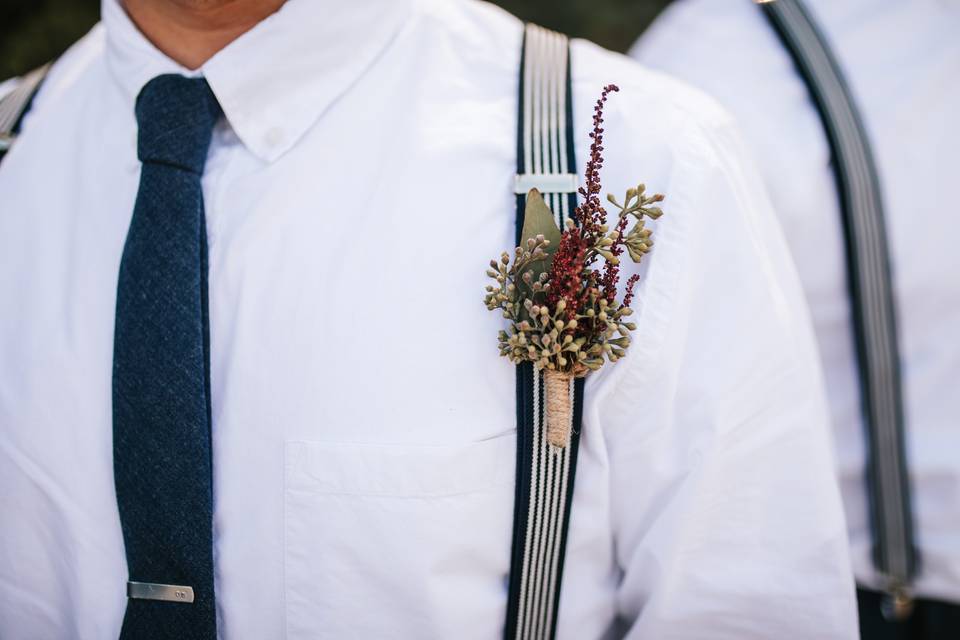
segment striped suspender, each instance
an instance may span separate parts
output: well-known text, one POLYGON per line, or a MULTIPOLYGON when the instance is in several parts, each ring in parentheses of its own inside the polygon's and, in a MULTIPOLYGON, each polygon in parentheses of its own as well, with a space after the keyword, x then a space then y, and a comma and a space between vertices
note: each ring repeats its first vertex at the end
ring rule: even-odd
POLYGON ((49 69, 49 64, 27 73, 12 91, 0 99, 0 161, 10 148, 15 140, 20 124, 49 69))
POLYGON ((917 554, 914 543, 904 441, 904 423, 894 304, 880 185, 868 140, 849 89, 824 37, 800 0, 776 0, 762 5, 764 12, 790 52, 815 101, 829 139, 843 215, 849 286, 857 345, 862 403, 869 441, 868 469, 875 566, 885 577, 891 598, 884 610, 888 616, 901 617, 909 612, 909 585, 917 570, 917 554))
MULTIPOLYGON (((583 403, 583 377, 574 381, 573 431, 569 447, 554 450, 545 440, 542 374, 529 363, 517 366, 517 473, 512 554, 505 636, 508 640, 541 640, 555 637, 566 540, 573 490, 583 403)), ((528 24, 525 33, 521 60, 516 191, 517 195, 516 234, 519 245, 526 193, 532 186, 540 189, 562 227, 576 206, 576 165, 573 145, 569 50, 566 36, 528 24)))

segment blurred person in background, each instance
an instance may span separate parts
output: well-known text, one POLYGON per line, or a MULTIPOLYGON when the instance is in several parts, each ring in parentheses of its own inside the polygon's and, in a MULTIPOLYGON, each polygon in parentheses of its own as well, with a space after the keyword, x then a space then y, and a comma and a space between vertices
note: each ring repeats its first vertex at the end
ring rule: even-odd
POLYGON ((738 120, 784 228, 811 307, 827 381, 842 490, 859 593, 861 630, 865 640, 960 638, 960 294, 960 208, 956 190, 960 166, 960 3, 953 0, 803 0, 777 0, 763 7, 746 0, 683 0, 673 3, 642 36, 631 53, 644 64, 679 77, 715 96, 738 120), (859 129, 867 141, 852 174, 840 159, 857 151, 849 135, 859 129), (887 278, 887 307, 875 296, 863 305, 865 288, 884 287, 887 278), (850 191, 872 173, 876 175, 877 193, 850 191), (877 315, 892 328, 886 337, 876 330, 877 315), (885 362, 876 342, 887 344, 894 355, 885 362), (843 86, 853 108, 843 113, 843 86), (877 407, 892 402, 886 415, 877 407), (859 244, 871 237, 873 249, 859 244), (856 199, 870 199, 858 209, 856 199), (877 224, 872 235, 863 229, 877 224))

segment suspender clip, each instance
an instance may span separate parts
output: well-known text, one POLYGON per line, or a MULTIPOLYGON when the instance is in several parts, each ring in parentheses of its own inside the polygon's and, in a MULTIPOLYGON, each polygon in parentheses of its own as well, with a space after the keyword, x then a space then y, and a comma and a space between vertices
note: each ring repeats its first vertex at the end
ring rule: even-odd
POLYGON ((892 622, 903 621, 910 617, 914 607, 914 602, 913 597, 908 585, 899 581, 893 581, 887 589, 884 594, 881 601, 881 613, 885 619, 892 622))
POLYGON ((554 193, 576 193, 578 186, 578 175, 569 173, 555 174, 524 173, 515 176, 514 194, 525 195, 533 188, 537 188, 541 193, 549 194, 554 193))

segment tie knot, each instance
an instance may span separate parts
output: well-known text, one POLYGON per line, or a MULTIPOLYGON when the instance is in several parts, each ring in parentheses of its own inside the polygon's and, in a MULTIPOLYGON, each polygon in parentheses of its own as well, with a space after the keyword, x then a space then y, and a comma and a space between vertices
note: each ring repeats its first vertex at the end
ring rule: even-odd
POLYGON ((166 74, 152 78, 141 90, 136 102, 135 112, 138 124, 138 156, 141 161, 171 165, 200 175, 203 171, 213 127, 221 112, 218 102, 205 79, 166 74))

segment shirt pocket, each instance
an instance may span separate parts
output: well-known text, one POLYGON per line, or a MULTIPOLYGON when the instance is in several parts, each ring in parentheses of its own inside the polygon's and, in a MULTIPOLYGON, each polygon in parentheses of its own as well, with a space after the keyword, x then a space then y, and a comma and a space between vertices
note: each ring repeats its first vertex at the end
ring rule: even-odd
POLYGON ((515 433, 463 445, 426 446, 358 444, 291 441, 285 445, 285 597, 287 638, 350 637, 365 638, 498 637, 502 634, 511 544, 515 473, 515 433))

